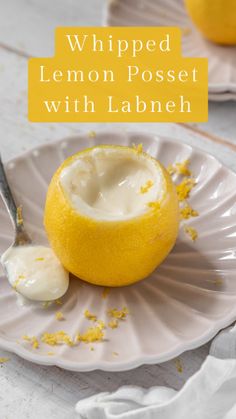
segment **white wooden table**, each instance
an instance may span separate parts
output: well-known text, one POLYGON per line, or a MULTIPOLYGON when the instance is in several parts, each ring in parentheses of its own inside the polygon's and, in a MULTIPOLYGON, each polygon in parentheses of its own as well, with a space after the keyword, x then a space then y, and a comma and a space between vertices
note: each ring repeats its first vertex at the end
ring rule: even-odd
MULTIPOLYGON (((107 128, 107 124, 34 124, 27 122, 27 56, 49 56, 53 54, 54 28, 59 25, 70 26, 102 25, 106 0, 89 0, 85 1, 73 0, 2 0, 0 15, 0 91, 1 95, 0 110, 0 150, 5 161, 34 146, 74 134, 81 130, 99 130, 107 128)), ((97 371, 86 373, 76 373, 62 370, 56 367, 43 367, 32 364, 0 349, 0 357, 9 357, 10 361, 0 366, 0 419, 41 419, 47 417, 51 419, 66 419, 77 418, 73 408, 77 400, 98 392, 115 390, 119 385, 134 384, 143 386, 164 385, 179 389, 184 383, 200 366, 208 353, 209 343, 200 348, 183 354, 180 358, 183 369, 182 373, 178 372, 174 360, 159 365, 143 366, 129 372, 111 373, 97 371)), ((236 102, 209 104, 209 122, 205 124, 195 124, 187 128, 179 125, 157 124, 112 124, 119 129, 130 129, 150 131, 171 136, 212 153, 228 166, 236 171, 236 102), (195 130, 205 130, 208 135, 198 135, 195 130)))

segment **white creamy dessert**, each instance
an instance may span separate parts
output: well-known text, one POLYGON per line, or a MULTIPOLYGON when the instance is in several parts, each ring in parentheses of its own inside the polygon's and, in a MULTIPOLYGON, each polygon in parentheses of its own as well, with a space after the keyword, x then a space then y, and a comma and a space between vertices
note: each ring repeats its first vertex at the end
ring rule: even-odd
POLYGON ((48 301, 55 300, 63 296, 67 291, 69 284, 69 273, 66 271, 57 258, 51 248, 38 245, 24 245, 26 246, 11 247, 2 255, 1 260, 7 272, 9 282, 14 289, 23 296, 31 300, 40 301, 48 301))
POLYGON ((163 190, 163 177, 160 171, 151 159, 147 159, 142 155, 138 153, 128 153, 124 147, 119 150, 110 148, 94 148, 89 155, 85 155, 78 158, 70 165, 62 170, 60 177, 60 183, 72 206, 82 214, 90 216, 93 218, 111 220, 127 219, 141 214, 147 211, 149 202, 156 201, 162 198, 163 190))

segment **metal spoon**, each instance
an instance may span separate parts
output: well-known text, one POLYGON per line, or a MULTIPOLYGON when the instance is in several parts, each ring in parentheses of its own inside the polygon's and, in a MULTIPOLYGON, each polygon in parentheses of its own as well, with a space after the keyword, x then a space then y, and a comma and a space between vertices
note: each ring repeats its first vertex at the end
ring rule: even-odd
POLYGON ((14 228, 15 234, 15 238, 13 243, 11 247, 14 246, 14 247, 24 245, 29 245, 32 241, 25 229, 22 218, 19 217, 19 209, 16 205, 9 185, 7 179, 2 160, 0 155, 0 194, 3 200, 11 219, 14 228))
POLYGON ((35 268, 35 273, 30 269, 26 275, 30 281, 24 281, 19 284, 19 289, 15 286, 15 290, 28 301, 34 301, 38 302, 55 300, 63 296, 67 291, 69 284, 69 273, 65 270, 56 257, 51 249, 44 246, 30 246, 28 250, 26 245, 31 244, 31 240, 24 227, 20 209, 16 205, 7 180, 3 164, 0 156, 0 192, 9 214, 15 230, 15 238, 13 243, 1 258, 2 265, 9 282, 13 287, 19 276, 15 270, 15 265, 16 261, 13 253, 13 262, 11 262, 12 258, 8 259, 8 251, 18 247, 16 254, 19 255, 19 249, 22 245, 24 248, 23 255, 26 249, 25 256, 20 261, 20 267, 22 270, 22 262, 27 273, 28 260, 31 261, 31 266, 32 268, 32 250, 36 252, 43 247, 46 249, 46 258, 49 258, 52 265, 52 272, 49 272, 47 263, 40 265, 40 268, 35 268))

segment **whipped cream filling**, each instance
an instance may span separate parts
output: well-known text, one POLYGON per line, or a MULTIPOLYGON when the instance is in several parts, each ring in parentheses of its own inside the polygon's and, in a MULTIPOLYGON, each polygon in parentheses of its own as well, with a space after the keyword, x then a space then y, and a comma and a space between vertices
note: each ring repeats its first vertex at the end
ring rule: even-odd
POLYGON ((60 183, 73 208, 79 212, 92 218, 111 220, 118 219, 125 219, 140 215, 148 210, 148 203, 159 200, 162 196, 163 192, 163 179, 161 171, 153 161, 140 153, 136 153, 131 150, 112 148, 107 147, 103 148, 97 147, 78 157, 70 166, 65 167, 60 176, 60 183))
POLYGON ((24 245, 26 246, 13 247, 9 248, 1 257, 1 261, 4 265, 7 272, 9 282, 14 289, 23 296, 31 300, 40 301, 49 301, 57 299, 63 296, 67 291, 69 284, 69 274, 63 267, 51 249, 45 246, 31 245, 24 245))

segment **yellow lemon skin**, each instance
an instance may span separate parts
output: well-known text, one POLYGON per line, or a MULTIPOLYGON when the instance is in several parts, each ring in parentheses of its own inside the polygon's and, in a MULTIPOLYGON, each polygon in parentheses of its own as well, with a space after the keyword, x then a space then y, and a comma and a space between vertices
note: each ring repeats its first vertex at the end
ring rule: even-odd
MULTIPOLYGON (((175 243, 178 234, 179 216, 179 206, 175 188, 169 175, 161 165, 161 169, 164 177, 164 192, 162 202, 152 208, 148 208, 146 213, 127 220, 107 221, 90 218, 80 213, 72 207, 62 188, 59 180, 61 171, 81 155, 89 150, 85 150, 67 159, 59 168, 54 175, 49 186, 46 200, 44 222, 49 241, 55 253, 66 269, 81 279, 93 284, 112 287, 118 287, 131 284, 148 276, 166 257, 175 243)), ((127 147, 131 152, 137 152, 127 147)), ((146 155, 150 159, 154 160, 150 156, 146 155)), ((160 165, 156 160, 155 164, 160 165)), ((113 148, 118 146, 108 146, 113 148)))
POLYGON ((185 0, 187 10, 191 18, 194 23, 206 38, 216 43, 224 45, 236 45, 236 0, 185 0))

